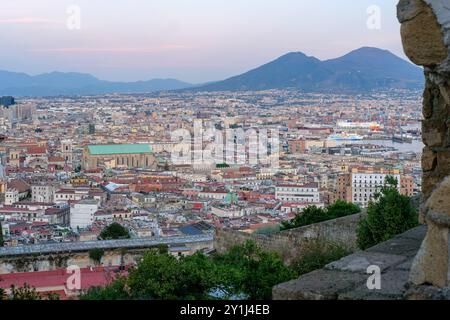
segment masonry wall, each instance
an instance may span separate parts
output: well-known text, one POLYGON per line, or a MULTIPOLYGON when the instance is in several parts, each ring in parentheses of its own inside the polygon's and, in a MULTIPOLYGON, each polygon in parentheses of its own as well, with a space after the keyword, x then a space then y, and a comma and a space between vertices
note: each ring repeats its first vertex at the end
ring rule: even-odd
MULTIPOLYGON (((0 275, 5 274, 21 272, 51 271, 66 268, 75 265, 81 268, 92 267, 96 266, 96 263, 90 259, 88 250, 81 252, 71 252, 48 254, 40 254, 31 255, 29 254, 13 256, 6 256, 0 257, 0 275)), ((105 267, 112 266, 129 265, 137 263, 142 257, 145 252, 151 249, 151 247, 139 249, 130 248, 122 249, 114 249, 105 251, 102 257, 100 265, 105 267)), ((191 249, 187 254, 192 254, 199 250, 212 249, 213 245, 212 241, 200 241, 195 243, 181 244, 191 249)))
POLYGON ((311 241, 318 239, 335 243, 342 245, 352 250, 356 250, 357 246, 356 228, 362 214, 359 214, 340 218, 295 229, 280 232, 268 235, 248 234, 240 231, 224 230, 217 230, 214 239, 214 248, 219 252, 225 252, 235 245, 243 244, 246 240, 254 240, 264 249, 270 251, 274 251, 280 254, 286 264, 292 263, 300 254, 307 244, 311 241))

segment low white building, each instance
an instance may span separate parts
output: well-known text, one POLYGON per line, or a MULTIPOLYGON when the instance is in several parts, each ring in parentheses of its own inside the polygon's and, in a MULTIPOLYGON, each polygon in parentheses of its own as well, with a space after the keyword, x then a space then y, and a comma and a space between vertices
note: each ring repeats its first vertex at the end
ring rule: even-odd
POLYGON ((70 225, 73 230, 82 229, 91 226, 94 221, 94 215, 98 210, 98 201, 94 199, 84 199, 72 205, 70 209, 70 225))
POLYGON ((319 187, 318 183, 310 183, 303 185, 278 185, 276 188, 276 193, 275 195, 276 199, 285 202, 313 203, 320 203, 320 194, 319 187))

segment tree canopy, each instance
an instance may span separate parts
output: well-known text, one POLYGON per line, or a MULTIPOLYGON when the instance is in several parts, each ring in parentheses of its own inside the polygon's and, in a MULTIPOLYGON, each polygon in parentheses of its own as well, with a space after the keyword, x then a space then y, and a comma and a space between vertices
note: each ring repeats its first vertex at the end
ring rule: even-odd
POLYGON ((364 250, 377 244, 388 240, 395 236, 419 225, 417 211, 409 197, 400 194, 397 188, 397 180, 392 177, 387 177, 385 183, 380 192, 376 195, 374 200, 369 203, 366 217, 359 222, 357 230, 357 239, 359 248, 364 250))
POLYGON ((362 210, 356 205, 342 200, 338 200, 333 204, 324 209, 316 206, 310 206, 304 209, 299 213, 290 221, 283 221, 281 224, 281 229, 286 230, 300 227, 308 225, 342 217, 359 213, 362 210))
POLYGON ((104 240, 123 239, 130 238, 130 234, 129 234, 128 230, 118 223, 114 222, 103 229, 100 235, 100 238, 104 240))
POLYGON ((103 288, 91 288, 81 296, 81 299, 99 300, 108 299, 153 299, 170 300, 224 299, 235 297, 250 299, 270 299, 273 285, 295 278, 295 273, 289 268, 284 265, 282 259, 275 253, 263 251, 255 242, 250 241, 240 246, 235 246, 228 252, 224 254, 217 254, 211 257, 199 252, 193 255, 177 258, 161 250, 157 249, 146 252, 137 266, 129 271, 128 277, 119 277, 110 284, 103 288))

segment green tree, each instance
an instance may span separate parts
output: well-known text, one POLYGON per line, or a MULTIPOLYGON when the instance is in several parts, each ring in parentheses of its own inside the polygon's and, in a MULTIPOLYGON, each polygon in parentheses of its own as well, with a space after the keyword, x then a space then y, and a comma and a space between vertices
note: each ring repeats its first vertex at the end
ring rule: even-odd
POLYGON ((80 300, 129 300, 131 297, 129 292, 129 288, 127 286, 127 278, 123 277, 124 276, 119 276, 113 281, 109 284, 104 287, 93 287, 89 289, 85 292, 80 295, 80 300))
POLYGON ((392 177, 387 177, 385 183, 380 192, 376 195, 374 200, 369 203, 367 211, 367 217, 359 221, 357 229, 357 241, 359 248, 363 250, 390 239, 394 236, 402 233, 419 225, 418 214, 409 197, 400 194, 397 188, 397 180, 392 177))
POLYGON ((256 300, 271 299, 272 287, 278 284, 289 280, 295 277, 294 271, 285 266, 281 258, 277 253, 264 251, 253 241, 249 240, 242 245, 234 246, 225 254, 215 256, 214 260, 220 268, 222 287, 227 288, 233 293, 237 295, 242 295, 251 300, 256 300))
POLYGON ((329 217, 333 218, 345 217, 343 216, 353 215, 358 213, 362 211, 361 210, 360 207, 352 203, 347 202, 342 200, 337 200, 336 202, 331 205, 327 207, 327 212, 329 217))
POLYGON ((296 215, 292 220, 288 221, 283 221, 281 224, 281 230, 286 230, 300 227, 320 222, 325 221, 329 219, 329 217, 326 210, 315 206, 309 206, 296 215))
POLYGON ((174 300, 178 299, 189 300, 222 299, 236 295, 251 299, 270 299, 273 285, 295 278, 295 273, 283 264, 282 260, 277 254, 264 251, 253 242, 248 242, 243 245, 234 247, 228 252, 224 254, 217 254, 212 257, 199 253, 189 256, 177 258, 159 250, 148 250, 135 268, 129 270, 128 277, 116 279, 110 284, 103 288, 92 288, 83 294, 80 298, 93 300, 116 299, 149 299, 174 300))
POLYGON ((118 223, 114 222, 103 229, 100 235, 100 238, 104 240, 121 239, 125 239, 130 238, 130 234, 129 234, 128 230, 118 223))
POLYGON ((304 209, 296 215, 293 219, 289 221, 285 221, 281 223, 281 230, 287 230, 325 221, 342 217, 355 214, 361 212, 361 209, 357 205, 341 200, 337 200, 335 203, 329 206, 325 209, 319 208, 315 206, 310 206, 304 209))
POLYGON ((101 260, 104 254, 104 250, 103 250, 99 248, 95 248, 90 250, 89 251, 89 258, 97 264, 100 264, 101 262, 101 260))

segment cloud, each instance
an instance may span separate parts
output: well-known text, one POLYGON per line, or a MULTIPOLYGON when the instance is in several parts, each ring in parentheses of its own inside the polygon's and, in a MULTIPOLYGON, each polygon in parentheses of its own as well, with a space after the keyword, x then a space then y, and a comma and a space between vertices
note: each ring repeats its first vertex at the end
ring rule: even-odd
POLYGON ((64 23, 64 22, 56 20, 46 19, 47 18, 31 17, 20 17, 20 18, 0 19, 0 24, 20 24, 25 25, 46 24, 60 24, 64 23))
POLYGON ((107 48, 91 47, 83 47, 61 48, 33 49, 29 51, 35 52, 60 53, 154 53, 171 51, 175 51, 189 49, 189 46, 179 45, 160 45, 162 46, 148 47, 111 47, 107 48))

